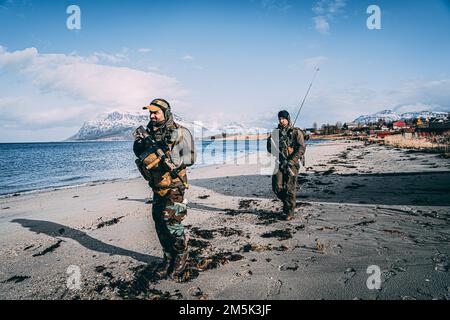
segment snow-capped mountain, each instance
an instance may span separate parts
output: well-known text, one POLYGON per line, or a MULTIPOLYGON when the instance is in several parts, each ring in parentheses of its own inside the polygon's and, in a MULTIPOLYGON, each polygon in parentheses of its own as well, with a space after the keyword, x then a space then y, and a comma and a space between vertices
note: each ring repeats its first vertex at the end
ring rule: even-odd
MULTIPOLYGON (((85 122, 76 134, 67 140, 74 141, 97 140, 132 140, 132 132, 141 125, 145 127, 149 121, 149 114, 136 114, 125 112, 114 111, 114 112, 99 115, 93 120, 85 122)), ((201 124, 186 120, 174 113, 174 121, 194 132, 208 131, 201 124)))
POLYGON ((355 119, 354 122, 362 124, 371 123, 375 123, 379 121, 381 119, 385 121, 386 122, 392 122, 400 120, 401 118, 398 114, 393 111, 388 109, 389 110, 384 110, 371 115, 363 115, 355 119))
POLYGON ((404 120, 415 119, 420 118, 425 119, 427 118, 432 119, 430 118, 442 119, 447 118, 449 114, 448 112, 428 111, 422 111, 418 112, 410 112, 402 113, 400 117, 404 120))
MULTIPOLYGON (((146 126, 149 120, 148 114, 136 114, 116 111, 110 113, 102 114, 98 116, 93 120, 85 122, 76 134, 67 140, 74 141, 99 140, 132 140, 132 132, 139 126, 146 126)), ((261 134, 269 131, 265 128, 253 127, 245 123, 233 122, 224 126, 210 126, 198 121, 189 121, 174 113, 174 118, 175 122, 189 129, 193 134, 195 139, 204 139, 204 138, 225 133, 229 135, 261 134)))
POLYGON ((228 135, 241 135, 262 134, 266 133, 270 130, 256 126, 253 126, 245 122, 231 122, 228 124, 224 125, 214 128, 211 127, 208 129, 212 132, 222 133, 226 133, 228 135))
POLYGON ((386 123, 402 120, 408 120, 420 118, 424 119, 429 118, 429 119, 434 118, 439 118, 439 119, 448 117, 449 113, 440 111, 420 111, 410 112, 398 113, 392 110, 387 109, 370 115, 363 115, 355 119, 354 122, 361 124, 376 123, 383 119, 386 123))

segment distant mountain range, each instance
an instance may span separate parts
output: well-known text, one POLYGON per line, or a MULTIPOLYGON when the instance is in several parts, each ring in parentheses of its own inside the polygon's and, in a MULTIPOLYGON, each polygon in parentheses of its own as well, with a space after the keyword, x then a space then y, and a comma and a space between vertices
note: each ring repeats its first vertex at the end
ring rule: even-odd
MULTIPOLYGON (((149 114, 136 114, 116 111, 110 113, 102 114, 98 116, 93 120, 85 122, 76 134, 66 140, 73 141, 87 141, 100 140, 104 141, 127 140, 132 140, 132 132, 139 126, 146 126, 149 120, 149 114)), ((188 120, 174 113, 174 120, 179 124, 189 129, 194 135, 196 139, 203 137, 225 134, 231 135, 263 133, 269 132, 268 128, 250 127, 244 123, 233 122, 226 125, 217 127, 204 125, 202 122, 196 122, 188 120)))
MULTIPOLYGON (((149 120, 148 114, 137 114, 126 112, 114 112, 101 114, 93 120, 85 122, 76 134, 66 140, 72 141, 115 140, 132 140, 132 132, 139 126, 146 126, 149 120)), ((224 125, 205 124, 201 122, 193 121, 188 120, 174 113, 174 118, 176 122, 188 128, 194 135, 196 139, 220 135, 225 132, 228 135, 249 135, 258 133, 263 134, 272 130, 260 126, 254 125, 259 122, 254 119, 249 122, 234 122, 224 125)), ((391 122, 416 118, 444 118, 448 117, 449 112, 435 111, 428 111, 406 112, 399 113, 388 109, 369 115, 362 115, 353 121, 360 124, 375 123, 382 119, 387 122, 391 122)), ((407 109, 402 107, 402 111, 407 109)))
POLYGON ((361 124, 376 123, 380 120, 384 120, 386 122, 391 122, 403 120, 408 120, 420 118, 424 119, 429 118, 429 119, 434 118, 447 118, 449 114, 448 112, 434 111, 424 111, 410 112, 398 113, 392 110, 385 110, 369 115, 364 115, 360 116, 353 121, 356 123, 361 124))

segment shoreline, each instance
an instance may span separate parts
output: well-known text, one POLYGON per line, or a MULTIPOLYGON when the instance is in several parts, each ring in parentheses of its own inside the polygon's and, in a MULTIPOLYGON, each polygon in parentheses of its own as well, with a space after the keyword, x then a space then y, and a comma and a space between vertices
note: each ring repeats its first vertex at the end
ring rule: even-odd
MULTIPOLYGON (((448 299, 450 260, 450 201, 448 197, 450 177, 450 161, 428 154, 410 154, 404 151, 353 141, 341 141, 318 145, 307 149, 306 166, 298 175, 297 216, 291 223, 280 219, 281 203, 275 199, 270 186, 270 167, 253 162, 231 163, 198 168, 188 173, 190 187, 187 191, 188 214, 184 223, 189 241, 191 274, 188 282, 178 283, 169 279, 160 281, 153 278, 154 267, 161 261, 162 254, 151 216, 151 205, 145 203, 151 192, 142 178, 1 199, 0 232, 0 292, 0 299, 234 299, 309 299, 448 299), (381 267, 382 290, 368 290, 366 268, 372 265, 381 267), (81 274, 81 288, 74 291, 66 286, 69 266, 79 266, 81 274)), ((255 160, 257 156, 267 159, 262 153, 249 157, 255 160)))
MULTIPOLYGON (((33 189, 21 190, 3 194, 0 194, 0 200, 2 199, 21 196, 24 195, 49 192, 74 188, 84 187, 109 183, 139 179, 142 178, 140 175, 136 177, 118 178, 99 180, 88 181, 78 184, 69 184, 57 187, 44 187, 33 189)), ((235 158, 222 163, 218 163, 195 165, 190 170, 220 165, 225 165, 236 161, 236 159, 241 159, 255 154, 259 152, 257 151, 242 155, 239 155, 235 158)), ((308 147, 315 146, 319 144, 324 144, 332 142, 332 140, 325 140, 322 142, 318 142, 307 145, 308 147)), ((111 142, 110 140, 105 142, 111 142)), ((258 151, 263 152, 265 151, 258 151)))

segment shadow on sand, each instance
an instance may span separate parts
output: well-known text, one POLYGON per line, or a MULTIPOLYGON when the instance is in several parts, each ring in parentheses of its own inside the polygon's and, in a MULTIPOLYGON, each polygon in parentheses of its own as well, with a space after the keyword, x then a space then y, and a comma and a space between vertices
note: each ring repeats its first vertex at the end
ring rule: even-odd
MULTIPOLYGON (((341 203, 389 205, 408 205, 419 206, 423 205, 434 206, 450 206, 450 172, 435 172, 394 173, 372 174, 334 174, 308 173, 298 177, 298 200, 303 201, 341 203)), ((271 179, 266 175, 249 175, 232 177, 191 180, 191 184, 217 192, 227 196, 258 198, 275 198, 271 189, 271 179)))
POLYGON ((10 222, 21 224, 24 227, 37 234, 42 233, 54 238, 69 238, 74 240, 86 248, 95 251, 112 255, 116 255, 127 256, 139 261, 147 263, 150 263, 161 260, 159 258, 125 249, 112 245, 107 244, 88 235, 84 232, 53 222, 48 221, 21 219, 15 219, 10 222))

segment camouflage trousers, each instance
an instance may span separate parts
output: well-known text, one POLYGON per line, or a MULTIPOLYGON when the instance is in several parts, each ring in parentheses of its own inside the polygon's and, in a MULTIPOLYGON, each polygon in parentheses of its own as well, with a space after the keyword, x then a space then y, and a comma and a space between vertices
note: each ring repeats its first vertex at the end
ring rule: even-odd
POLYGON ((187 209, 186 204, 183 203, 184 191, 177 188, 171 189, 163 196, 155 192, 153 198, 152 214, 158 238, 163 249, 165 256, 174 258, 178 255, 182 255, 188 248, 184 231, 184 227, 182 223, 187 213, 187 209))
POLYGON ((296 206, 296 185, 299 168, 295 166, 291 168, 295 176, 291 176, 287 171, 278 170, 272 177, 272 190, 276 195, 283 203, 283 213, 287 215, 294 215, 295 210, 296 206))

